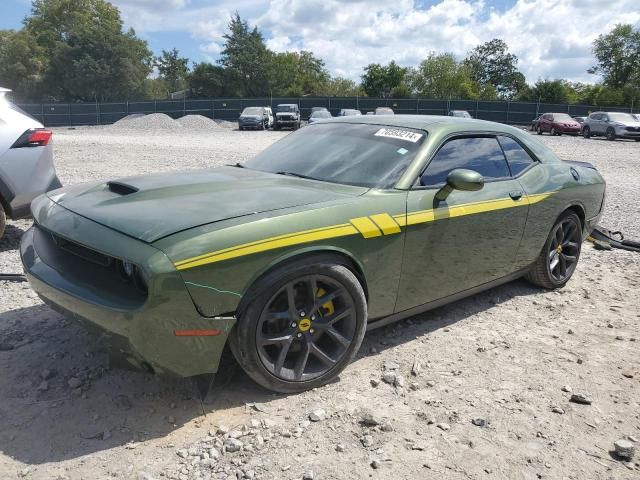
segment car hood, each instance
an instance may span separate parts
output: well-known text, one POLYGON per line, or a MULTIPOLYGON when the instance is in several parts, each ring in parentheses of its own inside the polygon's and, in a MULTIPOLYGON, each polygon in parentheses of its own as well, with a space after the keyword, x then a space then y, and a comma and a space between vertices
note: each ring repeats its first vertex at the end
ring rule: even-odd
POLYGON ((172 234, 195 227, 230 219, 289 208, 349 199, 367 192, 366 188, 341 185, 302 179, 235 167, 221 167, 208 170, 158 174, 124 178, 104 183, 78 185, 52 191, 47 194, 52 201, 73 212, 132 237, 150 243, 172 234))

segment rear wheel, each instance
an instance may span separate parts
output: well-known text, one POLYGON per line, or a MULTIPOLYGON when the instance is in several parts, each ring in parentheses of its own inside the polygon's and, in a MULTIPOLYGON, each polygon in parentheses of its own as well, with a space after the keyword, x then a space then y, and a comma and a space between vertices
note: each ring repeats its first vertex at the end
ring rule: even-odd
POLYGON ((614 141, 616 138, 615 130, 611 127, 609 127, 606 131, 606 139, 610 141, 614 141))
POLYGON ((269 274, 252 288, 252 299, 240 314, 238 322, 229 338, 231 348, 238 362, 249 376, 259 384, 269 389, 285 393, 299 392, 326 384, 337 376, 350 362, 358 350, 365 332, 367 310, 365 298, 361 285, 352 272, 346 267, 333 263, 329 257, 290 265, 269 274))
POLYGON ((580 255, 582 242, 582 232, 581 221, 573 211, 566 211, 555 223, 539 256, 532 268, 527 275, 527 279, 537 285, 550 289, 554 289, 562 287, 567 283, 575 270, 580 255))
POLYGON ((553 137, 554 136, 558 135, 558 133, 554 127, 552 127, 550 133, 553 137))
POLYGON ((6 217, 3 206, 0 203, 0 237, 1 239, 3 235, 5 230, 6 224, 6 217))
POLYGON ((589 126, 584 126, 582 132, 583 137, 586 139, 590 138, 591 135, 590 128, 589 126))
POLYGON ((539 125, 537 128, 537 133, 538 135, 542 135, 543 131, 542 133, 542 129, 539 125))

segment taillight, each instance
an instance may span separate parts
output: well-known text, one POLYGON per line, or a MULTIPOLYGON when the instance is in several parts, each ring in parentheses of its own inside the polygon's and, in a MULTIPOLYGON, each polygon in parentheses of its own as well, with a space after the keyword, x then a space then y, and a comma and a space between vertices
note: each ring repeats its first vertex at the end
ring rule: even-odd
POLYGON ((11 147, 12 148, 35 147, 46 146, 49 142, 52 136, 52 131, 45 129, 29 129, 22 134, 11 147))

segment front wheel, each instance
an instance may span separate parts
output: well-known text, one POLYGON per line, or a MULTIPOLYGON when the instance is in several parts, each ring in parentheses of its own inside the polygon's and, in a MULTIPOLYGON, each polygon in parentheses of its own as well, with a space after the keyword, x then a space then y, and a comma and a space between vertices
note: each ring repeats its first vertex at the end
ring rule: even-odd
POLYGON ((3 235, 5 230, 6 224, 6 216, 2 205, 0 203, 0 237, 1 239, 3 235))
POLYGON ((586 126, 584 128, 583 126, 582 134, 585 139, 589 139, 591 135, 590 128, 591 127, 586 126))
POLYGON ((364 293, 358 280, 350 270, 333 262, 330 257, 307 261, 302 261, 274 271, 258 281, 248 294, 252 300, 241 310, 238 322, 229 338, 231 348, 239 364, 254 381, 271 390, 286 393, 300 392, 323 385, 331 381, 348 365, 359 349, 365 332, 367 311, 364 293))
POLYGON ((610 141, 614 141, 616 138, 615 130, 613 128, 609 127, 606 132, 606 139, 610 141))
POLYGON ((542 133, 542 129, 539 125, 537 128, 537 133, 538 135, 542 135, 543 131, 542 133))
POLYGON ((568 282, 575 270, 580 255, 582 243, 582 234, 581 221, 573 211, 567 211, 556 221, 538 258, 526 277, 529 281, 544 288, 551 289, 561 288, 568 282))

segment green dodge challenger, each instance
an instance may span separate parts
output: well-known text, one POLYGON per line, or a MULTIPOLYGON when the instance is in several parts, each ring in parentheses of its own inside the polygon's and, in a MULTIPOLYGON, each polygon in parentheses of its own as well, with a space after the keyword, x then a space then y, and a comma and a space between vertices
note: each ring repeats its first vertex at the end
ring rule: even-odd
POLYGON ((240 366, 259 384, 279 392, 297 392, 324 384, 336 377, 356 354, 366 331, 524 276, 543 288, 561 288, 575 271, 584 238, 597 223, 604 205, 605 181, 589 163, 561 161, 537 139, 518 129, 496 123, 451 117, 404 116, 346 117, 318 122, 285 137, 245 164, 198 171, 141 176, 55 190, 36 199, 31 206, 35 224, 23 237, 20 251, 25 271, 34 290, 53 308, 104 333, 108 343, 156 372, 190 376, 216 372, 227 341, 240 366))

